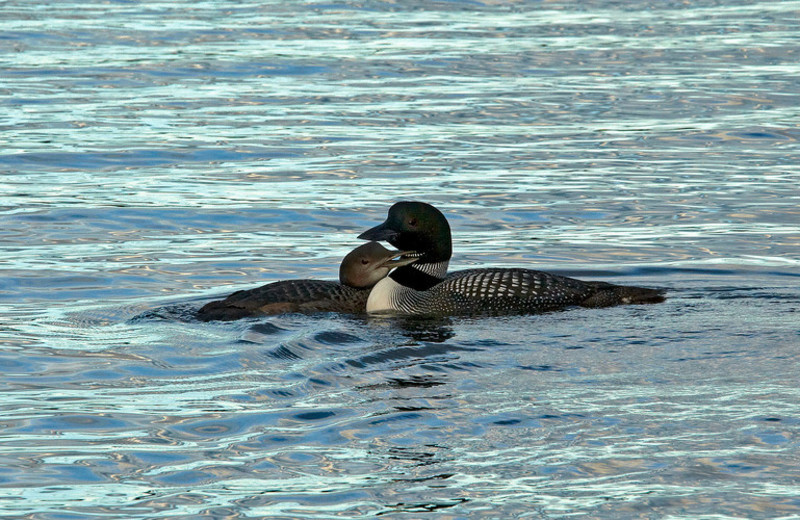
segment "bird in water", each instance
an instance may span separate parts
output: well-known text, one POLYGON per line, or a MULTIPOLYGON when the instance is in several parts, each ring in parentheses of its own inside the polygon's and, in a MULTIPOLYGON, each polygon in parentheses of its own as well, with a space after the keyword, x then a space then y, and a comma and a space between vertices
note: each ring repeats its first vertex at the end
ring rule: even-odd
POLYGON ((222 320, 229 321, 247 317, 288 313, 313 313, 317 312, 364 313, 371 287, 387 276, 393 268, 409 265, 417 260, 412 251, 390 251, 377 242, 368 242, 355 249, 345 256, 340 266, 339 275, 340 282, 306 279, 279 281, 253 289, 237 291, 223 300, 209 302, 197 311, 196 317, 202 321, 222 320))
POLYGON ((415 263, 397 268, 373 287, 366 304, 367 312, 382 312, 405 315, 459 316, 472 315, 525 314, 561 309, 572 306, 589 307, 604 307, 625 304, 658 303, 664 301, 664 291, 657 289, 616 285, 604 282, 584 281, 534 270, 517 268, 494 268, 472 269, 447 273, 452 253, 452 243, 450 227, 445 216, 437 209, 426 202, 397 202, 390 208, 385 222, 361 234, 358 238, 376 241, 386 241, 399 249, 415 251, 420 257, 415 263))

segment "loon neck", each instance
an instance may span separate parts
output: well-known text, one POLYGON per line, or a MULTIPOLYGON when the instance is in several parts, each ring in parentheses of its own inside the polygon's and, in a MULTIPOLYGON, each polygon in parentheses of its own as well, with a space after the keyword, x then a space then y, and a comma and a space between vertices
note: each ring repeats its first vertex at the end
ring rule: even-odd
POLYGON ((447 260, 435 263, 417 263, 395 269, 389 276, 392 279, 403 286, 411 288, 420 291, 427 290, 444 280, 447 270, 449 262, 447 260))

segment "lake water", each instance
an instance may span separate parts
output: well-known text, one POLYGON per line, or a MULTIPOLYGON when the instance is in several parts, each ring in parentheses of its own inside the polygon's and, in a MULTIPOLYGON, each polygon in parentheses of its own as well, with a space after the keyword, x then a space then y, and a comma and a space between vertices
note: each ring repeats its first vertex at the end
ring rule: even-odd
POLYGON ((11 0, 0 5, 0 214, 0 517, 11 519, 143 518, 693 518, 800 518, 800 1, 546 1, 314 2, 134 1, 34 2, 11 0), (669 288, 669 299, 661 305, 575 310, 531 316, 431 321, 292 315, 223 323, 131 318, 164 304, 198 305, 213 297, 284 278, 335 278, 340 258, 359 243, 355 235, 382 221, 390 204, 403 199, 425 200, 444 210, 454 230, 454 268, 520 265, 583 278, 669 288))

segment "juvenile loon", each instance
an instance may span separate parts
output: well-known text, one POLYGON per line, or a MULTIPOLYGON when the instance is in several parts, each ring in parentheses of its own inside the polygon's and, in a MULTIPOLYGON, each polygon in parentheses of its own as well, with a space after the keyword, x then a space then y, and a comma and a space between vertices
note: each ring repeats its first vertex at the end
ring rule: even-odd
POLYGON ((416 261, 411 252, 403 251, 389 251, 377 242, 369 242, 358 247, 345 256, 340 266, 339 277, 341 282, 305 279, 274 282, 254 289, 237 291, 223 300, 210 302, 197 311, 197 318, 202 321, 223 320, 229 321, 252 316, 277 314, 294 312, 307 313, 320 312, 365 313, 370 288, 387 276, 392 268, 408 265, 416 261))
POLYGON ((361 234, 358 238, 370 240, 385 240, 397 248, 417 251, 420 259, 413 264, 396 269, 371 290, 367 303, 367 311, 419 315, 525 314, 558 309, 571 306, 598 307, 637 303, 656 303, 664 301, 663 290, 615 285, 603 282, 589 282, 529 269, 505 268, 470 269, 446 274, 452 251, 450 227, 444 215, 433 206, 420 202, 398 202, 391 207, 385 222, 361 234))

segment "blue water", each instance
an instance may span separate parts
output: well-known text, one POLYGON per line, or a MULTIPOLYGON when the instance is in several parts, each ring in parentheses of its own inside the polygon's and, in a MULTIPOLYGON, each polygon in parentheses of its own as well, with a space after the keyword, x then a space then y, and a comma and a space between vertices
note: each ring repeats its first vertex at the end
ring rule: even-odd
POLYGON ((0 375, 0 516, 11 519, 166 518, 800 518, 800 1, 584 2, 301 2, 145 1, 11 2, 0 5, 0 375), (133 320, 142 312, 165 305, 193 306, 236 290, 291 277, 335 278, 340 258, 359 243, 355 235, 382 221, 391 202, 420 199, 442 208, 454 228, 454 267, 518 266, 619 283, 666 287, 670 298, 661 305, 576 310, 532 316, 433 321, 292 315, 218 324, 176 319, 133 320))

